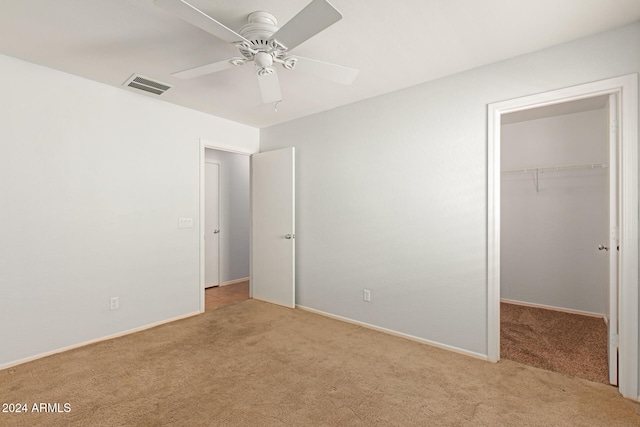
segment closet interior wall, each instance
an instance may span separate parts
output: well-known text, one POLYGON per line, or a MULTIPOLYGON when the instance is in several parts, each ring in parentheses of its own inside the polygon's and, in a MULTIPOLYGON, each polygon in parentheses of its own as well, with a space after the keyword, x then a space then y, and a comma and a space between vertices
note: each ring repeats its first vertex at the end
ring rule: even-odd
POLYGON ((501 190, 501 299, 605 316, 608 310, 608 258, 606 252, 598 250, 598 245, 608 243, 608 181, 607 108, 593 110, 501 125, 501 167, 502 171, 501 190), (535 169, 553 168, 560 165, 559 170, 535 172, 535 169), (594 167, 567 167, 572 165, 594 165, 594 167), (534 169, 527 172, 522 169, 534 169))

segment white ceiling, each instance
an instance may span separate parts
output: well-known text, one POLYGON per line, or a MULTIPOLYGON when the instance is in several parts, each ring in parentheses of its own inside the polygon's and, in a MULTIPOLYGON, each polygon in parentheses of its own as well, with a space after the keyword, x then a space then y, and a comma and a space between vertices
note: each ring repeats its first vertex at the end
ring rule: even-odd
MULTIPOLYGON (((360 73, 353 85, 345 86, 321 80, 314 76, 278 68, 283 99, 275 112, 273 104, 263 105, 252 66, 248 65, 189 80, 181 80, 171 76, 173 72, 238 56, 234 47, 154 6, 151 0, 1 0, 0 5, 0 53, 150 96, 121 86, 134 72, 175 86, 159 98, 173 103, 256 127, 268 126, 411 86, 441 77, 625 25, 640 20, 640 0, 330 0, 345 15, 343 19, 292 51, 302 56, 359 69, 360 73)), ((282 26, 311 0, 189 0, 193 5, 236 31, 245 23, 249 12, 265 10, 275 14, 282 26)))

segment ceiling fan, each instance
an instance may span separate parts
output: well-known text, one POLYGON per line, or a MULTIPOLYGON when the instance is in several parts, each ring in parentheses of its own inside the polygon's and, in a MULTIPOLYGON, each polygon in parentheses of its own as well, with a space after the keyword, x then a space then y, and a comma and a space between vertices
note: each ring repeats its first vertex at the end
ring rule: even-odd
POLYGON ((278 29, 276 17, 269 12, 259 11, 251 13, 248 17, 248 23, 237 32, 232 30, 187 2, 183 0, 153 0, 157 6, 193 25, 237 47, 241 56, 177 72, 171 75, 181 78, 189 79, 243 65, 248 62, 255 62, 256 74, 264 103, 279 102, 281 98, 279 81, 274 65, 279 63, 287 70, 301 70, 328 80, 347 85, 352 83, 359 71, 354 69, 298 56, 289 55, 291 50, 343 18, 341 13, 326 0, 314 0, 283 26, 278 29))

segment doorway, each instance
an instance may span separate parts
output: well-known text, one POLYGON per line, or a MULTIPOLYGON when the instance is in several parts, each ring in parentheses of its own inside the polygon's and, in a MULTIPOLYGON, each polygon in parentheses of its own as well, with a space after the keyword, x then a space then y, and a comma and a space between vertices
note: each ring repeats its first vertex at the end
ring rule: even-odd
POLYGON ((501 115, 519 111, 604 95, 617 95, 619 110, 617 127, 620 137, 619 171, 620 183, 620 227, 616 232, 619 239, 619 284, 617 301, 619 326, 617 335, 608 337, 612 343, 618 344, 618 377, 619 391, 624 397, 638 399, 638 188, 638 74, 624 76, 495 103, 488 106, 488 187, 487 292, 488 301, 487 324, 487 352, 488 360, 497 362, 500 358, 500 345, 501 221, 501 166, 501 115))
POLYGON ((206 266, 204 233, 205 227, 205 165, 207 160, 217 162, 212 156, 220 156, 220 225, 219 229, 220 249, 220 284, 225 285, 248 281, 249 297, 263 300, 291 307, 295 306, 295 152, 293 147, 266 152, 240 150, 200 139, 200 186, 199 190, 200 212, 199 228, 200 244, 199 282, 200 286, 200 313, 205 311, 205 286, 206 266), (225 203, 226 196, 237 197, 241 192, 225 189, 231 184, 235 185, 242 182, 249 191, 248 197, 242 197, 247 208, 240 211, 229 212, 233 203, 225 203), (236 271, 231 268, 224 270, 230 261, 248 259, 248 271, 246 262, 233 264, 243 268, 242 278, 229 280, 225 278, 225 271, 236 271), (228 178, 225 159, 243 163, 245 172, 233 178, 228 178), (238 227, 248 245, 238 245, 238 227), (274 254, 279 254, 272 263, 266 262, 274 254), (241 257, 236 257, 238 249, 244 249, 241 257), (272 294, 282 298, 273 299, 272 294))
POLYGON ((200 205, 201 217, 200 226, 201 244, 200 255, 201 311, 219 305, 225 301, 236 301, 247 292, 250 272, 250 170, 249 153, 237 153, 215 148, 201 141, 201 172, 200 205))
POLYGON ((618 242, 609 242, 609 229, 617 229, 617 132, 609 124, 611 110, 613 123, 617 102, 613 94, 592 97, 504 114, 501 120, 501 339, 501 357, 546 369, 561 372, 599 382, 617 384, 617 358, 613 359, 609 370, 607 337, 617 334, 617 277, 609 275, 609 258, 613 257, 613 273, 617 273, 617 251, 605 250, 618 242))

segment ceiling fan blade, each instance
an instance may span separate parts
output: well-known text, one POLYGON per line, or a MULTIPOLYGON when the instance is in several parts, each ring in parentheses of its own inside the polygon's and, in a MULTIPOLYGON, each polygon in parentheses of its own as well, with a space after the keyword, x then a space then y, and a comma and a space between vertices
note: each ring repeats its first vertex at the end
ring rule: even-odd
POLYGON ((289 51, 341 19, 343 15, 326 0, 314 0, 303 9, 273 35, 271 38, 284 45, 289 51))
POLYGON ((229 60, 226 60, 217 62, 200 66, 185 70, 173 73, 170 75, 183 79, 189 79, 225 70, 236 66, 229 60))
POLYGON ((183 0, 154 0, 155 5, 193 25, 198 27, 207 32, 214 35, 223 40, 232 43, 243 41, 248 42, 248 40, 239 34, 209 16, 195 7, 183 0))
POLYGON ((280 90, 279 79, 274 69, 272 74, 266 74, 258 75, 258 81, 260 88, 262 96, 263 101, 265 104, 279 101, 282 99, 280 90))
POLYGON ((296 59, 296 64, 293 70, 298 70, 327 80, 346 85, 351 85, 359 73, 359 70, 338 65, 324 62, 303 57, 295 56, 291 56, 296 59))

